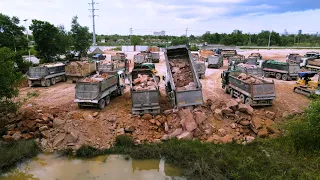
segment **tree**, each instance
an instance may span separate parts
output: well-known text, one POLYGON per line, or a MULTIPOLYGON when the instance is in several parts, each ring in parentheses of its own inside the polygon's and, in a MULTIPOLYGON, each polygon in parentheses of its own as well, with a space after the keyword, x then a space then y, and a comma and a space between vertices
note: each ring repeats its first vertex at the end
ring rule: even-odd
POLYGON ((13 50, 17 51, 25 49, 28 47, 28 43, 26 38, 23 32, 26 29, 22 26, 19 26, 20 20, 16 17, 14 17, 10 18, 10 17, 0 13, 0 47, 7 47, 13 50))
POLYGON ((140 44, 141 46, 142 42, 142 41, 140 37, 138 36, 132 36, 131 39, 131 45, 134 45, 135 46, 140 44))
POLYGON ((188 44, 188 40, 187 37, 183 36, 179 37, 177 37, 177 38, 171 41, 171 45, 175 46, 178 45, 187 45, 188 44))
POLYGON ((41 21, 37 20, 32 20, 32 24, 30 28, 33 32, 34 39, 36 44, 35 47, 38 53, 37 52, 37 57, 44 60, 44 62, 51 62, 55 59, 54 58, 59 52, 60 51, 58 41, 57 41, 59 34, 59 30, 53 25, 48 22, 41 21))
POLYGON ((58 54, 63 55, 69 54, 67 53, 72 49, 70 49, 72 44, 72 40, 71 33, 67 32, 64 27, 65 26, 61 25, 57 27, 59 32, 57 35, 57 44, 59 45, 58 48, 58 54))
POLYGON ((0 70, 1 68, 0 75, 0 103, 6 102, 11 100, 11 98, 16 97, 18 94, 18 83, 20 82, 21 78, 21 73, 15 71, 14 63, 16 56, 16 54, 11 49, 7 48, 0 48, 0 70))
POLYGON ((74 51, 79 52, 79 58, 87 55, 88 50, 90 46, 89 38, 90 40, 91 35, 89 32, 89 28, 85 26, 81 26, 78 22, 78 18, 76 15, 72 20, 71 32, 73 49, 74 51))

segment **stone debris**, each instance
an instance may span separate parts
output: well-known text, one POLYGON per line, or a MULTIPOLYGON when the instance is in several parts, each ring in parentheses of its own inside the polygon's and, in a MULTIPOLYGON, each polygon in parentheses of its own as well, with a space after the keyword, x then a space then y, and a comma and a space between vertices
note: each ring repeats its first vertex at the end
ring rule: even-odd
POLYGON ((194 82, 193 76, 190 65, 187 63, 185 59, 171 59, 173 60, 169 63, 172 70, 173 78, 175 85, 178 90, 191 90, 197 88, 197 84, 195 83, 194 82))
POLYGON ((133 80, 133 90, 138 91, 152 90, 156 90, 157 87, 156 86, 155 79, 154 81, 153 77, 149 77, 148 75, 144 75, 138 74, 138 77, 137 78, 133 80))
POLYGON ((247 83, 259 84, 263 84, 262 80, 261 80, 258 78, 254 76, 248 75, 244 73, 241 73, 237 78, 246 82, 247 83))
POLYGON ((108 78, 109 76, 109 74, 105 73, 101 73, 100 75, 99 73, 92 76, 93 77, 88 77, 81 80, 81 82, 99 82, 104 80, 108 78))

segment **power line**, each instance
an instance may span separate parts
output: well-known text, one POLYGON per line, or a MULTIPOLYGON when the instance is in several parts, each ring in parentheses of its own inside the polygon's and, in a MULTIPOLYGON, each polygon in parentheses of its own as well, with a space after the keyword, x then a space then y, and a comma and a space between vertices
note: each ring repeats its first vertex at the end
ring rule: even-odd
POLYGON ((92 3, 88 3, 91 5, 91 9, 88 9, 92 11, 92 15, 90 16, 92 16, 93 30, 93 44, 94 46, 97 45, 96 40, 95 25, 95 15, 96 17, 95 12, 97 10, 99 10, 94 8, 95 4, 99 4, 97 3, 95 3, 94 0, 92 0, 92 3))

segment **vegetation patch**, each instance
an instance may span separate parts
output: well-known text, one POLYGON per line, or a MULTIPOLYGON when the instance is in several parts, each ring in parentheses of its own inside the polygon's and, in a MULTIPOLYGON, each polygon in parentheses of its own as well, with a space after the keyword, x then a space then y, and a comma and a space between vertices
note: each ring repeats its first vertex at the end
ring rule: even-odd
POLYGON ((8 143, 4 142, 0 142, 0 155, 1 153, 0 160, 0 174, 3 173, 11 167, 12 167, 18 163, 23 161, 23 160, 31 158, 36 156, 40 151, 35 141, 31 140, 27 141, 9 142, 8 143))

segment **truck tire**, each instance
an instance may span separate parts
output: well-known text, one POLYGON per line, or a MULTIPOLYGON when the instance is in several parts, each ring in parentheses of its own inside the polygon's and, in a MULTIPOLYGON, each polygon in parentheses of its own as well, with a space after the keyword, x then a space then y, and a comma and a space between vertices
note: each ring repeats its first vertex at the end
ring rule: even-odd
MULTIPOLYGON (((246 102, 246 98, 245 95, 241 94, 240 97, 242 103, 245 103, 246 102)), ((248 98, 247 97, 247 99, 248 99, 248 98)))
POLYGON ((281 73, 277 73, 276 75, 276 79, 279 80, 281 80, 282 77, 281 73))
POLYGON ((80 104, 82 103, 78 103, 78 108, 81 109, 84 107, 80 104))
POLYGON ((123 94, 124 89, 121 87, 119 89, 118 87, 117 94, 118 96, 122 96, 123 94))
POLYGON ((33 85, 31 80, 28 80, 28 83, 29 87, 32 87, 33 85))
POLYGON ((205 79, 205 74, 203 74, 202 76, 201 74, 201 79, 205 79))
POLYGON ((56 79, 55 78, 51 78, 51 83, 52 85, 56 84, 56 79))
POLYGON ((263 72, 264 77, 268 78, 269 77, 269 73, 267 72, 263 72))
POLYGON ((51 83, 50 79, 46 79, 45 82, 45 84, 48 88, 51 84, 51 83))
POLYGON ((98 107, 100 110, 104 109, 106 104, 105 103, 105 99, 100 99, 98 103, 98 107))
POLYGON ((66 75, 62 75, 61 77, 61 81, 64 82, 68 81, 67 80, 67 79, 66 75))
POLYGON ((250 105, 251 105, 251 98, 247 97, 245 100, 245 104, 250 105))
POLYGON ((288 79, 288 76, 285 74, 282 75, 282 80, 285 81, 289 80, 288 79))
POLYGON ((231 97, 234 97, 234 90, 232 89, 231 88, 230 93, 231 97))
POLYGON ((105 104, 106 106, 109 105, 110 101, 110 96, 109 95, 105 97, 105 104))
POLYGON ((230 94, 230 90, 229 86, 225 86, 225 92, 226 94, 230 94))

